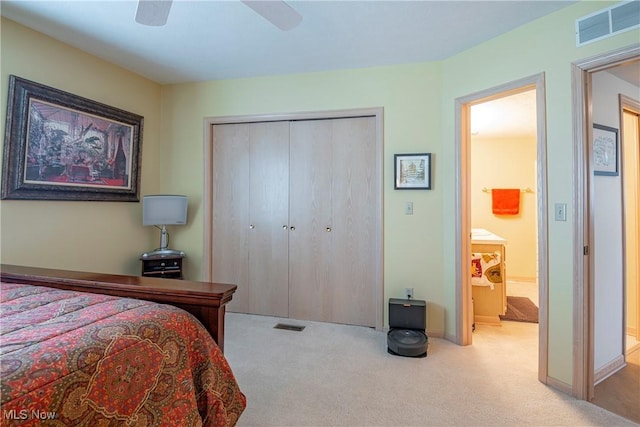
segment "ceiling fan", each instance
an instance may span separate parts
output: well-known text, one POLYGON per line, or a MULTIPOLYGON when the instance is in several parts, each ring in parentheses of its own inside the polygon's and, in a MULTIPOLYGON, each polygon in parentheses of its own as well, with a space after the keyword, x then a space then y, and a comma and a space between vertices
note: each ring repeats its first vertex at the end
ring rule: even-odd
MULTIPOLYGON (((281 30, 287 31, 296 27, 302 20, 302 16, 284 1, 280 0, 240 0, 245 4, 281 30)), ((143 25, 152 26, 162 26, 166 24, 173 0, 138 0, 138 4, 135 17, 135 21, 143 25)))

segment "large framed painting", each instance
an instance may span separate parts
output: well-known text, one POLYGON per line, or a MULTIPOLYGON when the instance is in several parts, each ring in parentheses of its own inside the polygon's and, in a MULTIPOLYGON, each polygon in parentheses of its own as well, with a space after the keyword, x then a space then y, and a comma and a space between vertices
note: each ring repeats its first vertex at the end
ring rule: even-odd
POLYGON ((140 157, 144 117, 84 98, 12 75, 9 82, 3 165, 2 199, 116 201, 139 201, 140 157))

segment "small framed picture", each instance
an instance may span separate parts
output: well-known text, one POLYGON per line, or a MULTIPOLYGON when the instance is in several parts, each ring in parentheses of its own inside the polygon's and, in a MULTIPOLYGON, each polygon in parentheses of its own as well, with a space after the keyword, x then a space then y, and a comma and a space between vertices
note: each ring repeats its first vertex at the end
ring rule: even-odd
POLYGON ((414 154, 394 154, 395 162, 394 169, 395 180, 394 185, 394 189, 422 190, 431 190, 431 153, 418 153, 414 154))
POLYGON ((594 124, 593 135, 593 151, 594 175, 619 176, 618 165, 619 152, 618 135, 618 129, 602 125, 594 124))

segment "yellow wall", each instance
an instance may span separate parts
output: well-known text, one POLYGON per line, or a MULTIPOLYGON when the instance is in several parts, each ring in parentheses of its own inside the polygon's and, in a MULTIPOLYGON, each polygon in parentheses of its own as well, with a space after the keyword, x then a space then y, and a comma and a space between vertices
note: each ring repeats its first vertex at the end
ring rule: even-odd
MULTIPOLYGON (((203 237, 203 117, 327 110, 384 106, 384 260, 385 298, 402 296, 404 287, 415 287, 415 297, 431 301, 427 328, 453 336, 455 329, 455 180, 454 99, 500 84, 544 71, 547 84, 548 188, 550 210, 555 202, 566 202, 570 208, 573 194, 573 148, 570 62, 637 42, 639 31, 632 31, 580 48, 575 48, 574 19, 614 3, 581 2, 441 62, 167 86, 162 87, 8 21, 2 20, 2 99, 6 99, 7 74, 12 73, 145 116, 142 194, 157 191, 183 193, 190 197, 189 225, 176 230, 171 244, 187 251, 187 277, 201 278, 203 237), (393 190, 393 153, 433 152, 433 190, 409 192, 393 190), (403 215, 404 201, 414 201, 414 216, 403 215)), ((152 246, 158 236, 140 225, 140 204, 117 203, 2 201, 2 262, 105 271, 134 273, 138 270, 137 255, 152 246)), ((568 212, 568 222, 550 222, 549 237, 549 376, 569 385, 572 381, 572 306, 573 284, 573 212, 568 212)), ((6 106, 3 100, 0 115, 4 116, 6 106)))
POLYGON ((506 251, 506 276, 508 280, 518 280, 535 281, 537 274, 537 227, 536 152, 537 144, 535 136, 510 138, 488 138, 480 136, 471 136, 471 180, 470 187, 472 227, 486 229, 507 240, 506 251), (516 188, 523 189, 530 188, 532 192, 521 192, 519 215, 494 215, 492 211, 492 198, 490 192, 482 192, 483 188, 516 188))
MULTIPOLYGON (((140 274, 139 254, 156 246, 156 235, 141 226, 141 203, 1 200, 0 205, 1 259, 2 263, 126 274, 140 274)), ((159 162, 160 85, 82 52, 3 18, 1 22, 1 73, 0 134, 4 135, 9 75, 11 74, 144 116, 142 170, 141 187, 143 193, 159 191, 159 162)))

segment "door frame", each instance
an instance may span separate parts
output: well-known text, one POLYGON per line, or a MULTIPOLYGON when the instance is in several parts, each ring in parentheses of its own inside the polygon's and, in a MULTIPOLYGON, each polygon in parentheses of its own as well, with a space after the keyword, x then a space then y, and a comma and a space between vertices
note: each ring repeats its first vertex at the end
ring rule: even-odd
POLYGON ((534 89, 536 93, 537 137, 537 182, 538 248, 539 324, 538 379, 547 384, 548 320, 548 237, 546 123, 545 73, 540 73, 462 97, 455 100, 456 196, 456 245, 455 249, 456 273, 455 283, 459 284, 456 288, 455 296, 456 318, 456 343, 463 345, 472 345, 472 312, 470 263, 462 261, 471 259, 470 176, 470 147, 471 133, 470 118, 472 105, 534 89))
POLYGON ((578 61, 572 63, 572 71, 574 155, 574 200, 573 204, 574 234, 574 249, 573 329, 573 356, 572 393, 574 397, 585 400, 591 400, 594 395, 594 379, 595 375, 594 358, 594 274, 595 268, 594 251, 588 250, 594 233, 593 200, 593 182, 590 178, 593 174, 593 163, 591 157, 592 121, 591 108, 592 104, 591 83, 591 74, 633 60, 640 57, 640 45, 636 44, 578 61))
MULTIPOLYGON (((620 118, 622 124, 624 121, 624 116, 625 112, 635 115, 640 126, 640 100, 633 99, 625 95, 619 94, 620 118)), ((627 159, 624 153, 625 141, 625 125, 620 125, 620 140, 622 171, 629 165, 629 160, 633 161, 633 165, 640 175, 640 157, 637 156, 632 159, 627 159)), ((623 352, 626 361, 627 312, 628 300, 627 290, 629 286, 627 275, 623 275, 624 280, 623 305, 624 312, 623 321, 623 343, 624 345, 623 352)), ((636 340, 640 341, 640 283, 635 283, 636 307, 636 321, 634 325, 636 340)), ((637 242, 636 248, 640 247, 640 220, 636 216, 636 230, 638 233, 635 237, 637 242)), ((623 176, 622 180, 623 192, 623 204, 625 215, 627 210, 626 206, 628 202, 625 189, 625 180, 623 176)), ((636 198, 638 198, 637 204, 640 204, 640 179, 634 184, 637 191, 636 198)), ((623 245, 623 257, 625 264, 628 260, 627 245, 623 245)), ((627 232, 624 227, 627 223, 626 215, 623 224, 623 233, 626 237, 627 232)), ((639 277, 640 267, 637 266, 636 277, 639 277)), ((629 268, 625 265, 625 274, 629 268)), ((637 139, 640 135, 636 135, 637 139)), ((636 154, 640 154, 637 150, 636 154)), ((626 242, 625 238, 622 242, 626 242)), ((630 143, 627 140, 626 144, 630 143)))
POLYGON ((257 122, 310 120, 365 117, 374 117, 376 132, 376 165, 372 165, 376 189, 375 199, 374 220, 377 232, 375 237, 376 269, 374 274, 376 298, 375 328, 382 331, 384 324, 384 254, 383 239, 384 235, 383 200, 384 185, 383 181, 384 169, 383 159, 384 155, 383 143, 384 131, 383 127, 384 119, 384 111, 383 107, 353 109, 267 114, 205 117, 203 121, 204 190, 203 195, 203 227, 204 237, 202 278, 206 281, 210 281, 212 276, 212 265, 211 258, 213 251, 213 237, 212 233, 213 213, 213 189, 212 184, 214 176, 213 165, 213 125, 224 124, 257 122))

